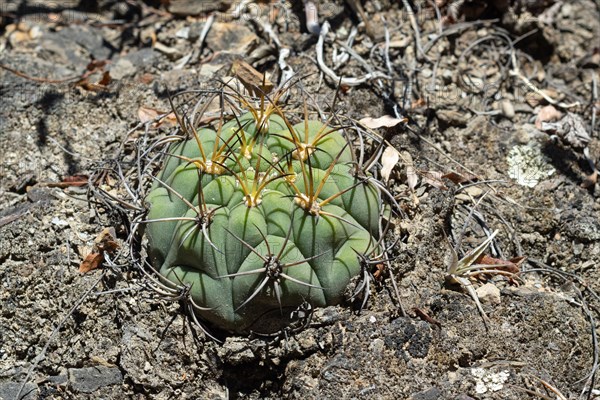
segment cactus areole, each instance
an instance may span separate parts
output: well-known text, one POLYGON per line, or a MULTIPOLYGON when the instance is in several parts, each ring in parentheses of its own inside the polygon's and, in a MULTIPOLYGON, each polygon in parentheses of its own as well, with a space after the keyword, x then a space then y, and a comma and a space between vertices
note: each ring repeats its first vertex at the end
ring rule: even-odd
POLYGON ((209 128, 188 130, 189 138, 172 145, 147 197, 148 214, 146 228, 151 262, 170 286, 188 288, 195 314, 199 319, 226 331, 238 334, 278 332, 288 325, 295 310, 308 304, 314 307, 333 305, 340 302, 350 280, 361 272, 360 255, 372 251, 378 242, 379 223, 382 207, 380 190, 368 179, 356 177, 352 152, 342 131, 317 121, 307 119, 293 126, 278 108, 266 112, 250 108, 250 112, 209 128))

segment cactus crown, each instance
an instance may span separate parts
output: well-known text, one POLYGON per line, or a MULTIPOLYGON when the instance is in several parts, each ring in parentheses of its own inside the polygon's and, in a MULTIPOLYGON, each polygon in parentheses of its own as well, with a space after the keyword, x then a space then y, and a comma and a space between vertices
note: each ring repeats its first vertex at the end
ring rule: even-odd
POLYGON ((325 122, 311 120, 305 105, 302 120, 295 124, 278 103, 284 91, 278 91, 270 99, 264 94, 253 100, 227 86, 214 100, 219 100, 221 112, 212 128, 199 126, 193 119, 178 116, 179 125, 185 136, 181 140, 170 145, 163 164, 146 199, 148 215, 145 221, 151 262, 167 285, 174 287, 183 285, 189 289, 191 307, 196 317, 226 331, 245 334, 250 332, 269 333, 279 331, 291 322, 289 317, 300 307, 324 306, 339 303, 349 280, 361 272, 361 255, 380 251, 380 220, 382 205, 380 190, 371 178, 354 176, 355 164, 349 140, 341 127, 332 127, 332 118, 325 122), (225 109, 232 109, 231 117, 226 121, 225 109))

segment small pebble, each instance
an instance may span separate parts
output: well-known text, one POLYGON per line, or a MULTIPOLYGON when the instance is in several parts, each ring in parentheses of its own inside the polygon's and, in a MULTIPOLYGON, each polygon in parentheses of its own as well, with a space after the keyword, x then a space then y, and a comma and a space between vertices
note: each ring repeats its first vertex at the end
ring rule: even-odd
POLYGON ((483 190, 480 187, 476 186, 471 186, 464 189, 466 193, 467 193, 474 198, 478 198, 479 197, 483 194, 483 190))
POLYGON ((482 303, 487 304, 492 304, 496 305, 501 303, 500 291, 494 284, 488 283, 476 289, 477 296, 482 303))
POLYGON ((51 221, 51 223, 59 227, 65 227, 69 225, 69 223, 68 222, 57 217, 54 217, 51 221))
POLYGON ((448 84, 452 82, 453 80, 453 75, 452 71, 448 69, 444 69, 441 75, 444 82, 444 83, 448 84))
POLYGON ((507 99, 503 99, 500 103, 500 105, 502 112, 505 117, 509 119, 513 119, 515 115, 515 111, 513 105, 511 101, 507 99))
POLYGON ((190 27, 184 27, 182 28, 175 33, 176 37, 184 39, 188 39, 190 35, 190 27))

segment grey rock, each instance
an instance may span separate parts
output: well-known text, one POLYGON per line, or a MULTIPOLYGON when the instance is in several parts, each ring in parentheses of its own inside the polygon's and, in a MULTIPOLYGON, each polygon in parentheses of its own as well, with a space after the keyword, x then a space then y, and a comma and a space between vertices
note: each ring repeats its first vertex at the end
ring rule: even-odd
POLYGON ((221 1, 191 0, 171 0, 168 7, 168 11, 177 15, 199 15, 214 11, 225 11, 235 2, 230 0, 221 1))
POLYGON ((433 387, 429 389, 424 391, 413 394, 410 399, 413 400, 436 400, 440 398, 441 398, 442 393, 439 388, 433 387))
POLYGON ((563 218, 564 227, 563 227, 565 235, 572 239, 578 240, 585 243, 600 240, 600 225, 596 219, 592 216, 570 215, 563 218))
POLYGON ((71 25, 58 32, 58 37, 64 40, 72 40, 83 48, 96 59, 105 59, 109 57, 111 53, 111 49, 106 46, 103 38, 99 30, 85 25, 71 25))
POLYGON ((437 110, 436 114, 439 120, 451 126, 466 126, 470 118, 470 114, 461 112, 454 110, 450 110, 444 109, 442 110, 437 110))
MULTIPOLYGON (((16 399, 22 385, 22 383, 18 382, 4 382, 0 384, 0 400, 11 400, 16 399)), ((20 400, 32 400, 37 399, 38 389, 37 385, 30 383, 26 383, 21 393, 20 400)))
POLYGON ((56 34, 48 34, 42 38, 40 45, 41 49, 39 52, 41 57, 48 60, 53 60, 57 64, 66 64, 71 66, 76 69, 80 69, 86 66, 89 61, 89 59, 80 54, 79 47, 74 41, 60 37, 56 34))
POLYGON ((134 75, 136 71, 136 67, 134 65, 128 58, 122 57, 117 60, 110 68, 110 75, 112 79, 120 80, 126 77, 134 75))
POLYGON ((257 35, 247 27, 238 23, 214 23, 206 39, 207 46, 214 51, 226 51, 230 53, 241 54, 247 54, 256 43, 258 39, 257 35))
POLYGON ((227 340, 223 347, 220 349, 219 354, 223 360, 232 365, 239 365, 245 363, 251 362, 255 357, 251 347, 246 339, 242 338, 231 337, 227 339, 227 340))
POLYGON ((123 57, 127 59, 132 62, 134 66, 140 67, 148 64, 154 62, 155 58, 156 58, 156 54, 152 48, 145 48, 140 50, 131 52, 123 57))
POLYGON ((112 51, 106 43, 99 30, 85 25, 72 25, 55 32, 45 33, 40 41, 40 47, 38 51, 42 57, 51 61, 55 64, 65 64, 71 66, 76 69, 80 69, 88 65, 92 58, 99 60, 106 59, 110 56, 112 51))
POLYGON ((75 368, 69 369, 69 379, 72 389, 79 392, 87 393, 91 393, 102 387, 121 383, 123 379, 121 371, 116 367, 97 366, 97 367, 82 368, 76 369, 75 368))
POLYGON ((52 192, 49 188, 45 187, 31 187, 27 192, 27 197, 30 202, 34 203, 44 201, 52 201, 56 199, 52 196, 52 192))
POLYGON ((62 385, 67 383, 68 381, 68 376, 66 375, 57 375, 53 376, 49 376, 47 379, 47 381, 55 385, 62 385))
POLYGON ((155 52, 150 48, 132 52, 117 59, 112 65, 110 69, 110 74, 112 79, 119 80, 133 75, 140 69, 151 64, 154 60, 156 56, 155 52))

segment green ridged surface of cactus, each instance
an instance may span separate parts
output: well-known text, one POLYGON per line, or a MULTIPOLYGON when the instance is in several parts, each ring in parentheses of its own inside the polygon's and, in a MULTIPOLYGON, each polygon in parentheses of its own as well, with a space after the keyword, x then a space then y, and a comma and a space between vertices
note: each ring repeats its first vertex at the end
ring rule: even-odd
POLYGON ((194 312, 199 318, 227 331, 242 334, 251 332, 270 333, 280 330, 290 322, 290 313, 303 304, 319 307, 340 303, 348 283, 362 271, 358 254, 364 254, 376 247, 382 205, 380 192, 368 179, 355 177, 353 155, 342 132, 316 121, 306 120, 292 126, 283 115, 247 113, 215 127, 194 131, 190 138, 170 146, 165 161, 146 200, 149 209, 146 231, 151 262, 163 277, 174 286, 188 286, 194 306, 194 312))

